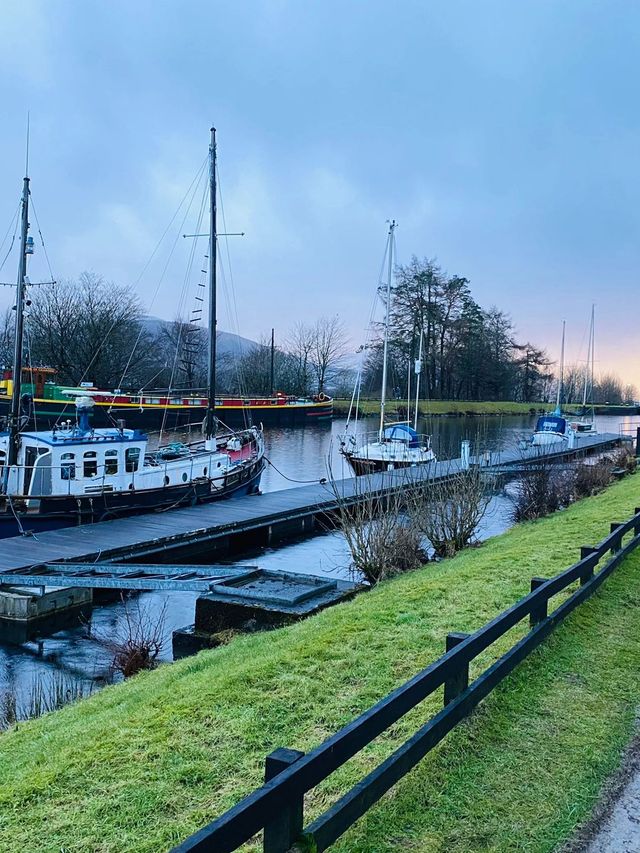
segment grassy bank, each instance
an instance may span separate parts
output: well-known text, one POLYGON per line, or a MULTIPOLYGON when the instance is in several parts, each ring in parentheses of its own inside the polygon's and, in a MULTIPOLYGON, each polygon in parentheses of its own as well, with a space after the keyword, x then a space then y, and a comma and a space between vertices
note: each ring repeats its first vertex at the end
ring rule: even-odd
MULTIPOLYGON (((230 645, 138 677, 55 714, 0 735, 0 851, 162 851, 237 801, 262 780, 264 755, 279 745, 308 750, 442 653, 445 632, 474 630, 528 590, 530 576, 557 572, 576 559, 579 545, 593 543, 608 533, 610 521, 626 518, 640 502, 640 477, 635 476, 551 518, 517 528, 459 556, 382 585, 352 601, 287 629, 235 639, 230 645)), ((341 851, 457 851, 496 850, 551 851, 588 814, 603 780, 612 771, 630 734, 640 697, 640 554, 636 554, 464 723, 336 845, 341 851)), ((307 798, 308 813, 318 813, 437 709, 442 697, 435 695, 307 798)), ((500 646, 479 661, 478 668, 500 652, 500 646)))
MULTIPOLYGON (((436 400, 428 402, 420 401, 420 412, 425 416, 431 415, 440 416, 484 415, 489 416, 512 415, 526 415, 542 411, 549 411, 553 406, 548 403, 526 403, 503 401, 449 401, 436 400)), ((606 406, 596 406, 596 414, 604 415, 609 414, 618 414, 622 416, 626 411, 630 416, 638 413, 638 407, 606 406)), ((360 416, 371 416, 379 414, 379 400, 361 400, 359 406, 360 416)), ((338 417, 346 417, 349 411, 350 399, 334 399, 334 415, 338 417)), ((398 406, 406 406, 406 402, 393 400, 387 403, 387 413, 391 416, 396 416, 398 406)))

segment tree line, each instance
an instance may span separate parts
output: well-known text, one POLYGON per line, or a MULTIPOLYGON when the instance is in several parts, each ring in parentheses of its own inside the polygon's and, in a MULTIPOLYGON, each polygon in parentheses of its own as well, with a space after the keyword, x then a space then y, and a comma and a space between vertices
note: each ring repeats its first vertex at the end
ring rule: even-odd
MULTIPOLYGON (((556 367, 545 351, 528 341, 519 341, 510 317, 495 306, 484 310, 472 296, 468 278, 447 275, 433 260, 412 258, 409 264, 397 267, 391 294, 388 394, 406 397, 408 377, 415 383, 414 367, 422 334, 421 397, 430 399, 544 402, 554 399, 557 386, 556 367)), ((26 365, 53 367, 60 383, 74 385, 91 380, 97 387, 134 391, 156 388, 200 390, 206 386, 208 330, 178 318, 170 322, 148 323, 140 298, 130 288, 112 284, 95 273, 83 272, 77 280, 41 286, 29 292, 25 344, 26 365)), ((355 381, 355 355, 342 321, 335 315, 296 323, 285 333, 280 332, 278 345, 273 348, 273 374, 271 340, 267 334, 250 347, 220 347, 216 365, 218 393, 266 395, 278 391, 298 396, 325 393, 349 397, 355 381)), ((383 324, 374 325, 372 340, 363 350, 362 393, 376 396, 381 386, 383 324)), ((597 402, 621 403, 635 400, 637 391, 609 373, 598 378, 587 397, 597 402)), ((9 308, 0 320, 0 364, 9 369, 12 363, 15 313, 9 308)), ((564 401, 571 404, 582 402, 584 366, 569 365, 564 374, 564 401)))

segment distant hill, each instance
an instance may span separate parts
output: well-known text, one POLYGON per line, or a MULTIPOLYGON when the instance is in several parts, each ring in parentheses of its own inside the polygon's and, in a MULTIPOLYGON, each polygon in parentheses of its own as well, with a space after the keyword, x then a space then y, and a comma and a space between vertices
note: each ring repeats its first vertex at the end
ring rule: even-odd
MULTIPOLYGON (((217 334, 217 347, 219 355, 242 355, 250 351, 257 346, 257 342, 229 332, 219 330, 217 334)), ((145 330, 154 335, 159 334, 163 327, 171 325, 169 321, 149 315, 145 315, 142 319, 142 323, 145 330)))

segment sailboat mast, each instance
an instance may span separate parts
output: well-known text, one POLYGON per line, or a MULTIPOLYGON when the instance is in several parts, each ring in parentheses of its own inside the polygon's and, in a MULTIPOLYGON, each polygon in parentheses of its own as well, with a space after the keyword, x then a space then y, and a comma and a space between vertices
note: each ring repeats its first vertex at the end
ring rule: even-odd
POLYGON ((593 305, 592 307, 592 315, 589 330, 588 347, 585 365, 584 376, 583 399, 582 405, 583 409, 582 415, 584 416, 586 407, 588 383, 589 383, 589 376, 591 368, 591 355, 592 337, 593 315, 593 305))
POLYGON ((217 421, 215 413, 216 405, 216 375, 217 291, 217 233, 216 148, 216 129, 212 126, 209 151, 210 216, 209 241, 209 350, 208 377, 208 393, 207 410, 205 424, 205 438, 210 439, 215 437, 217 430, 217 421))
POLYGON ((418 420, 418 411, 420 387, 420 379, 422 368, 423 337, 423 330, 421 327, 419 337, 419 348, 417 360, 415 364, 416 382, 415 408, 414 419, 414 428, 417 432, 418 420))
POLYGON ((396 223, 393 219, 389 227, 388 247, 388 274, 386 292, 386 304, 384 330, 383 359, 383 365, 380 416, 379 440, 382 441, 384 426, 384 420, 386 397, 387 375, 387 364, 390 310, 391 290, 393 266, 394 231, 396 227, 396 223))
POLYGON ((591 323, 591 382, 590 389, 592 409, 592 416, 595 417, 595 412, 593 408, 594 400, 594 370, 595 360, 594 356, 595 342, 595 304, 592 304, 591 323))
POLYGON ((562 334, 561 351, 560 372, 557 392, 556 409, 556 415, 561 415, 561 405, 563 385, 564 362, 565 346, 565 337, 566 321, 562 320, 562 334))
POLYGON ((8 467, 17 464, 19 444, 21 381, 22 373, 24 314, 28 247, 27 242, 29 223, 29 188, 30 178, 25 176, 21 204, 21 245, 17 284, 15 338, 14 350, 13 381, 11 407, 8 427, 9 433, 8 452, 7 459, 8 467))

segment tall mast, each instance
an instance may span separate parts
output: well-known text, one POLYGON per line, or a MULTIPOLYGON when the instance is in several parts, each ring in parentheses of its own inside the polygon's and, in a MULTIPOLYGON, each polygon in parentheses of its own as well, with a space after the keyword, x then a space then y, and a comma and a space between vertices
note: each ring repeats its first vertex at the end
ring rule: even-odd
POLYGON ((593 326, 593 304, 592 309, 589 330, 588 347, 585 364, 584 376, 583 399, 583 404, 582 402, 583 410, 582 414, 584 418, 586 407, 588 386, 591 369, 591 355, 593 326))
POLYGON ((25 302, 27 259, 29 248, 27 241, 29 226, 29 177, 25 176, 23 184, 23 189, 21 205, 21 245, 17 281, 16 314, 12 397, 8 428, 9 434, 7 467, 17 464, 19 444, 21 383, 23 351, 24 306, 25 302))
POLYGON ((396 225, 395 220, 392 220, 389 230, 388 245, 388 274, 386 292, 386 305, 384 331, 383 364, 380 417, 379 440, 382 441, 384 426, 384 418, 386 398, 387 374, 387 362, 388 346, 390 305, 393 264, 394 232, 396 225))
POLYGON ((595 304, 592 304, 591 321, 591 384, 590 389, 592 409, 592 415, 594 420, 595 413, 593 408, 594 400, 594 369, 595 359, 594 355, 595 343, 595 304))
POLYGON ((557 392, 556 409, 556 415, 561 415, 561 407, 563 384, 564 363, 565 345, 565 335, 566 321, 562 320, 562 338, 561 349, 560 372, 557 392))
POLYGON ((205 422, 205 438, 210 439, 215 437, 217 430, 217 419, 215 414, 216 404, 216 352, 217 310, 216 298, 217 294, 217 232, 216 219, 217 215, 216 200, 216 129, 212 126, 209 151, 210 214, 209 243, 209 352, 208 375, 208 395, 207 410, 205 422))
POLYGON ((414 428, 417 432, 418 420, 418 411, 420 387, 420 379, 422 368, 423 336, 424 331, 421 327, 419 337, 419 350, 417 359, 415 363, 416 385, 415 405, 414 422, 414 428))

